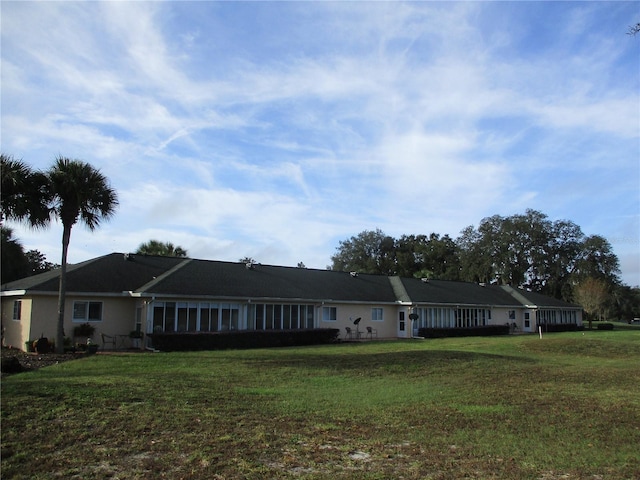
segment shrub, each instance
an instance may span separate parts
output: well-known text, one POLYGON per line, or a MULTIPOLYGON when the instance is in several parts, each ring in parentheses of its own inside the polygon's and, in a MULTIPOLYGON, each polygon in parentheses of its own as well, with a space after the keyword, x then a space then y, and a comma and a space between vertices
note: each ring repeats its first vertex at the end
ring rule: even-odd
POLYGON ((74 333, 74 337, 85 337, 89 338, 92 337, 95 331, 95 327, 92 325, 88 323, 83 323, 83 324, 75 326, 73 331, 74 333))
POLYGON ((612 330, 614 329, 614 325, 611 323, 601 323, 597 325, 597 329, 600 330, 612 330))
POLYGON ((52 349, 52 345, 51 344, 46 337, 41 337, 33 342, 33 347, 34 351, 40 354, 45 353, 49 353, 52 349))
POLYGON ((559 332, 576 331, 580 329, 576 323, 571 323, 569 324, 548 324, 538 325, 542 327, 542 331, 548 333, 555 333, 559 332))
POLYGON ((337 341, 339 334, 339 329, 308 329, 306 330, 264 331, 244 331, 204 333, 200 332, 158 333, 148 334, 152 338, 153 348, 164 351, 185 351, 208 350, 235 349, 260 348, 309 345, 333 343, 337 341))
POLYGON ((458 328, 420 328, 418 331, 418 335, 425 338, 463 337, 472 336, 483 336, 506 335, 510 333, 510 326, 508 325, 494 325, 474 327, 458 328))
POLYGON ((3 357, 1 360, 1 373, 19 373, 25 370, 24 369, 19 360, 15 355, 10 357, 3 357))

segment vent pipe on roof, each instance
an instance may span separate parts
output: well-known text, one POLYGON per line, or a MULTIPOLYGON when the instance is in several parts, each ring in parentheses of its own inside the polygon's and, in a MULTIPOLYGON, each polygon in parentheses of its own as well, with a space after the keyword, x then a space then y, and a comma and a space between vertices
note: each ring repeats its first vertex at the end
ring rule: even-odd
POLYGON ((127 261, 134 261, 134 255, 130 253, 125 253, 124 256, 124 260, 127 261))
POLYGON ((253 270, 255 267, 254 268, 254 263, 252 262, 248 262, 245 264, 245 268, 249 270, 253 270))
POLYGON ((429 278, 424 277, 426 278, 421 278, 421 281, 424 283, 429 283, 429 278))
POLYGON ((356 277, 358 277, 358 272, 356 271, 352 271, 351 270, 350 275, 355 278, 356 277))

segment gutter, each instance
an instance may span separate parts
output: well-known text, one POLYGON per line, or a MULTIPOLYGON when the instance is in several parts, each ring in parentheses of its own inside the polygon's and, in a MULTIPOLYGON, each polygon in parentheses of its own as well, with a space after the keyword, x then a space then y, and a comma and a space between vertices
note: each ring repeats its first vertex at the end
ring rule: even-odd
POLYGON ((0 297, 1 297, 24 296, 27 292, 27 290, 11 290, 7 291, 1 291, 0 293, 0 297))

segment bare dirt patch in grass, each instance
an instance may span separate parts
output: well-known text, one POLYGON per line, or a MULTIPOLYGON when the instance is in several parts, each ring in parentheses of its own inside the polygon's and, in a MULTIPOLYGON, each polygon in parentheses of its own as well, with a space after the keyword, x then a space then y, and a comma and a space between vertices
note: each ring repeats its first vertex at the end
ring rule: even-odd
POLYGON ((11 374, 34 370, 72 360, 85 357, 85 353, 68 353, 62 354, 50 353, 42 354, 26 352, 16 349, 3 347, 1 350, 2 370, 2 377, 11 374))

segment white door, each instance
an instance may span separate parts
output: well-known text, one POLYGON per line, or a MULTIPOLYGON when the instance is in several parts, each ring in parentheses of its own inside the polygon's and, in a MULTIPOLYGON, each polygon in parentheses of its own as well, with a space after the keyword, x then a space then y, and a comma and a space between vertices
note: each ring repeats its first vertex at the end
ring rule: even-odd
POLYGON ((533 330, 532 320, 531 319, 531 315, 529 311, 525 311, 524 314, 523 327, 523 331, 528 332, 532 332, 533 330))
POLYGON ((406 338, 407 336, 408 327, 408 323, 405 317, 405 311, 398 312, 397 336, 400 338, 406 338))

